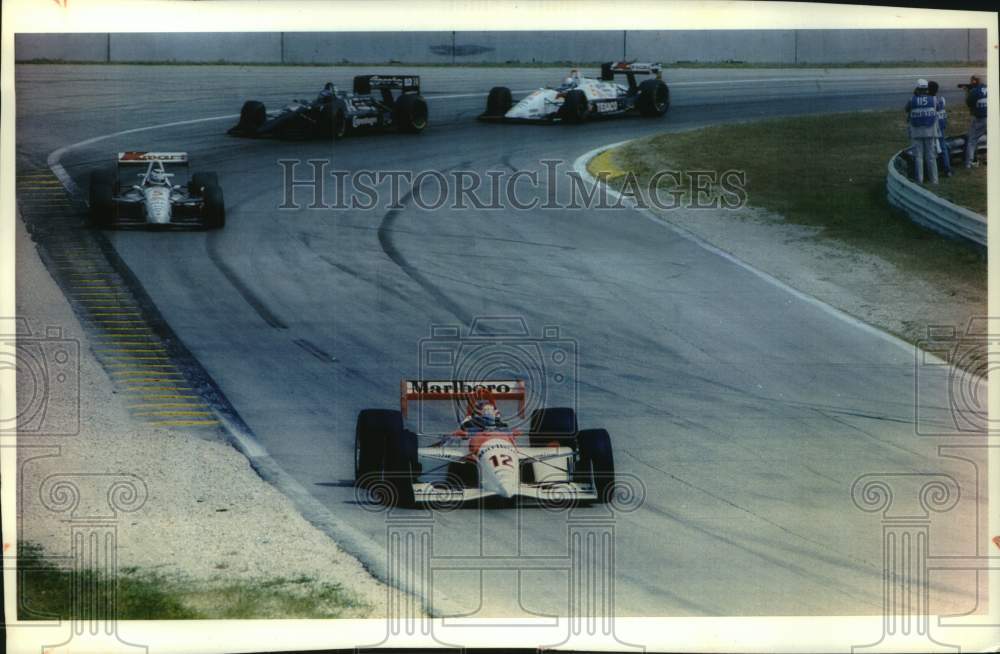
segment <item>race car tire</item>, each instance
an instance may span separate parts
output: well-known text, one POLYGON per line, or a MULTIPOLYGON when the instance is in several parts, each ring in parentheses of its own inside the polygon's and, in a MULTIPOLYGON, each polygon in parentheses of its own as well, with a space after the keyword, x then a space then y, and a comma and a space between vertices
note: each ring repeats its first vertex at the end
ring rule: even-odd
POLYGON ((659 117, 666 113, 669 107, 670 102, 669 89, 664 81, 656 79, 644 80, 639 86, 636 106, 643 117, 659 117))
POLYGON ((114 221, 114 214, 115 208, 113 199, 114 195, 114 175, 107 171, 95 171, 91 176, 89 190, 89 221, 92 226, 100 228, 109 227, 114 221))
POLYGON ((255 131, 261 127, 267 120, 266 109, 265 105, 259 101, 249 100, 244 103, 241 109, 238 129, 245 131, 255 131))
POLYGON ((578 427, 575 412, 572 408, 564 407, 554 407, 539 409, 532 412, 530 423, 529 440, 530 447, 546 447, 554 445, 570 447, 576 447, 578 427))
POLYGON ((402 414, 398 411, 375 409, 366 409, 359 412, 356 424, 355 447, 355 480, 359 483, 363 482, 365 476, 380 471, 383 464, 385 448, 386 434, 399 432, 403 430, 402 414))
POLYGON ((188 184, 188 188, 189 194, 193 197, 201 197, 205 187, 210 186, 218 186, 218 180, 216 172, 195 172, 192 176, 188 184))
POLYGON ((488 116, 503 116, 509 111, 513 104, 512 95, 510 89, 506 87, 493 87, 489 92, 485 114, 488 116))
POLYGON ((393 120, 401 131, 412 133, 419 133, 427 126, 428 118, 428 106, 423 97, 414 93, 406 93, 399 96, 393 110, 393 120))
POLYGON ((393 410, 367 409, 360 412, 356 424, 355 453, 355 480, 358 485, 372 488, 378 502, 391 506, 408 506, 413 504, 414 498, 412 483, 418 471, 416 434, 404 429, 401 412, 393 410))
POLYGON ((560 116, 566 123, 578 124, 585 121, 589 112, 589 102, 584 92, 578 89, 574 89, 566 93, 562 107, 560 109, 560 116))
POLYGON ((614 483, 614 464, 610 437, 607 431, 603 429, 580 430, 578 437, 578 450, 579 456, 576 469, 576 480, 581 483, 594 483, 597 497, 596 502, 603 503, 611 501, 614 483))
POLYGON ((204 200, 203 214, 204 220, 204 225, 206 229, 222 229, 225 225, 225 207, 222 189, 216 184, 210 184, 202 188, 202 196, 204 200))

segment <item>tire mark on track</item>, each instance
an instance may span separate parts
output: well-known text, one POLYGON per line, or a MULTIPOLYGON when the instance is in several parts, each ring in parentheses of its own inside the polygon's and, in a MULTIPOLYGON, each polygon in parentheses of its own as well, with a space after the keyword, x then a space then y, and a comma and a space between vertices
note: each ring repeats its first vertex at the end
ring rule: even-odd
POLYGON ((393 227, 403 210, 409 203, 413 195, 409 191, 400 201, 401 207, 392 209, 385 213, 377 231, 379 243, 384 253, 408 276, 436 300, 445 309, 457 318, 462 324, 469 325, 472 321, 472 316, 462 307, 452 299, 407 260, 395 245, 392 237, 393 227))
POLYGON ((212 232, 208 235, 206 246, 209 256, 213 263, 223 274, 234 288, 253 310, 272 328, 285 330, 289 327, 246 285, 229 265, 223 260, 218 251, 218 232, 212 232))

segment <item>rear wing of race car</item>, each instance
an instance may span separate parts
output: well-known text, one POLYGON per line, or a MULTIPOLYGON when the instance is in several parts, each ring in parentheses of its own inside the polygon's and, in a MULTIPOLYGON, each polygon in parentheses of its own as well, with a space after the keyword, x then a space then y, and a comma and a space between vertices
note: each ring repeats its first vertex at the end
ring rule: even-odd
POLYGON ((131 165, 136 164, 147 165, 152 161, 160 161, 166 164, 175 164, 188 165, 188 154, 184 152, 156 152, 134 151, 127 151, 117 153, 117 161, 118 165, 131 165))
POLYGON ((639 74, 644 75, 651 74, 655 75, 658 80, 661 76, 661 66, 657 63, 645 63, 620 61, 618 62, 606 62, 601 65, 601 79, 605 81, 612 81, 616 75, 628 75, 630 80, 634 80, 634 75, 639 74))
POLYGON ((400 405, 403 416, 407 415, 409 401, 433 401, 440 400, 467 401, 472 399, 477 393, 486 392, 496 401, 507 400, 518 402, 518 415, 523 416, 526 402, 526 385, 522 380, 499 381, 478 381, 456 380, 435 381, 427 380, 402 380, 400 386, 400 405))
POLYGON ((353 78, 353 93, 360 95, 367 95, 376 90, 382 91, 399 90, 405 93, 420 93, 420 77, 416 75, 360 75, 353 78))

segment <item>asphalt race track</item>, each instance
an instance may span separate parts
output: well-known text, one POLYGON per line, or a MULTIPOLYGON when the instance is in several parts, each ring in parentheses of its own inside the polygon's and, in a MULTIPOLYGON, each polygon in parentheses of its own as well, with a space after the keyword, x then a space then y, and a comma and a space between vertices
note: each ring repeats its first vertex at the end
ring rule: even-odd
MULTIPOLYGON (((953 87, 974 71, 964 69, 666 70, 673 105, 664 120, 631 119, 556 127, 481 124, 475 120, 490 87, 503 82, 516 93, 559 81, 564 69, 423 68, 420 73, 432 123, 420 136, 388 134, 345 139, 336 143, 237 140, 224 134, 234 119, 203 120, 113 137, 68 150, 60 162, 83 190, 91 171, 124 149, 188 151, 195 169, 217 170, 228 203, 227 228, 216 233, 109 232, 114 246, 186 346, 195 354, 276 462, 332 512, 383 544, 388 518, 360 503, 352 486, 355 417, 361 408, 397 406, 399 379, 416 376, 432 326, 468 326, 477 316, 522 318, 534 339, 553 326, 570 361, 545 385, 549 404, 575 402, 582 427, 606 427, 614 438, 617 471, 645 491, 641 505, 612 514, 615 538, 615 613, 632 616, 877 614, 882 610, 882 514, 862 512, 852 501, 851 486, 863 474, 941 472, 952 476, 963 488, 958 506, 931 519, 929 551, 936 555, 976 555, 976 524, 986 513, 976 482, 985 478, 984 455, 963 451, 968 460, 938 456, 940 440, 917 437, 914 422, 916 369, 913 351, 802 298, 631 210, 421 210, 410 200, 398 209, 307 209, 308 193, 297 196, 301 209, 282 209, 282 159, 327 159, 331 170, 542 170, 541 159, 562 161, 561 171, 594 147, 649 133, 781 115, 903 107, 919 75, 939 80, 956 115, 963 103, 953 87)), ((121 131, 234 114, 252 96, 276 108, 292 97, 312 97, 328 78, 346 87, 352 74, 400 69, 87 66, 19 66, 17 70, 18 165, 39 166, 58 148, 121 131)), ((606 515, 596 506, 561 512, 529 507, 444 510, 433 515, 434 555, 484 560, 496 557, 566 556, 568 523, 606 515)), ((435 573, 434 584, 475 616, 566 612, 566 570, 517 571, 452 570, 435 573)), ((968 571, 931 574, 931 611, 964 614, 977 609, 976 574, 968 571)), ((946 376, 938 369, 921 378, 934 389, 920 400, 947 422, 946 376)), ((523 185, 521 200, 546 196, 523 185)))

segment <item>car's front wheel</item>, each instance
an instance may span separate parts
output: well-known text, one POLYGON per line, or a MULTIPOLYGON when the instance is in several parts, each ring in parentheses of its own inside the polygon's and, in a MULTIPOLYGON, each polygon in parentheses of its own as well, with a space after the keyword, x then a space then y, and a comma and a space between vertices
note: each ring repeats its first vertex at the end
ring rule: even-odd
POLYGON ((560 116, 566 122, 576 124, 584 122, 588 116, 589 110, 589 102, 584 92, 579 89, 574 89, 567 92, 564 98, 564 102, 560 110, 560 116))
POLYGON ((488 94, 487 103, 485 114, 488 116, 504 116, 510 109, 513 103, 510 89, 506 87, 493 87, 488 94))
POLYGON ((208 229, 222 229, 225 225, 225 206, 222 188, 215 184, 210 184, 202 188, 202 196, 204 201, 203 214, 205 227, 208 229))
POLYGON ((241 131, 253 133, 266 122, 267 117, 265 105, 258 101, 250 100, 245 102, 241 110, 239 122, 236 128, 241 131))
POLYGON ((102 228, 111 226, 114 220, 114 176, 106 171, 95 171, 91 176, 89 190, 89 221, 92 226, 102 228))

